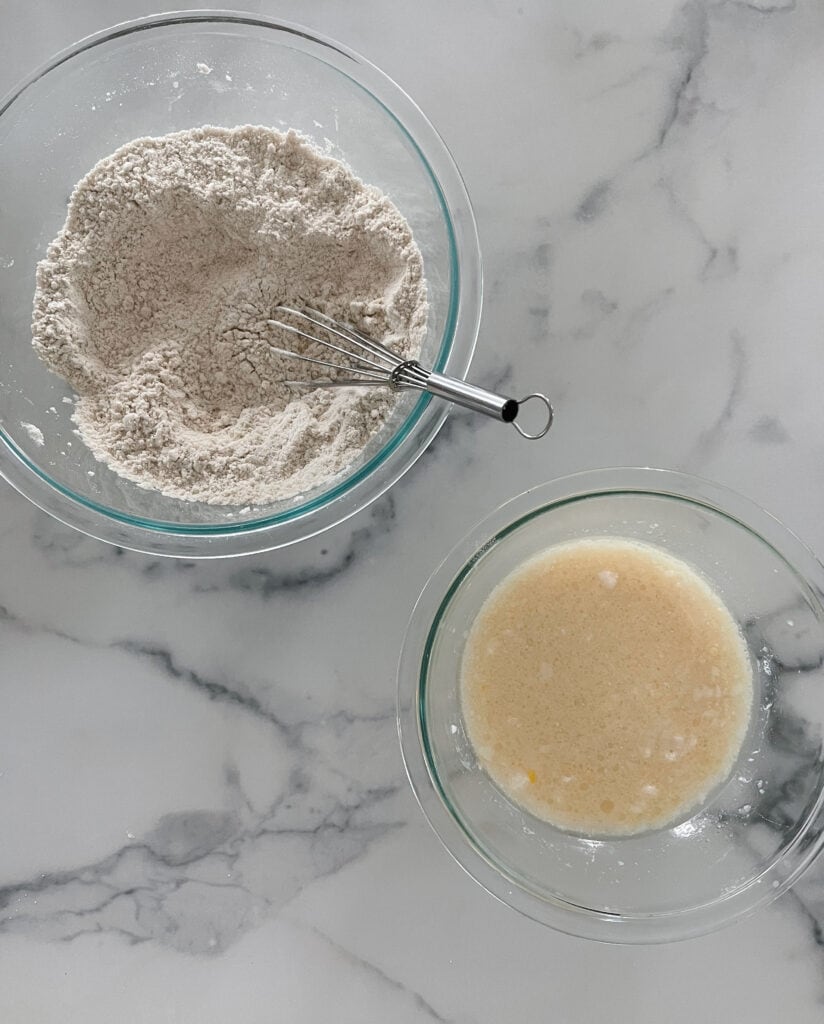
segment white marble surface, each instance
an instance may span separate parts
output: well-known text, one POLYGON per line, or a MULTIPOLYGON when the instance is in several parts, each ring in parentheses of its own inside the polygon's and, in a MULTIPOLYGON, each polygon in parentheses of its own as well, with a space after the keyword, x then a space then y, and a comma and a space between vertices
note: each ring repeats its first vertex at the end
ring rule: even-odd
MULTIPOLYGON (((620 463, 667 465, 711 476, 766 504, 819 551, 824 551, 824 413, 821 402, 824 317, 824 7, 816 0, 614 0, 389 3, 249 2, 248 9, 296 20, 341 39, 382 65, 430 113, 465 174, 479 222, 488 285, 475 373, 483 381, 544 382, 557 402, 557 425, 546 442, 529 446, 493 424, 455 415, 431 451, 389 497, 333 533, 287 552, 216 564, 175 563, 119 552, 53 523, 4 485, 0 496, 0 1022, 54 1022, 460 1022, 773 1022, 819 1024, 824 1018, 824 865, 769 910, 716 935, 664 948, 607 947, 557 935, 496 904, 452 863, 422 819, 403 776, 394 727, 394 664, 408 614, 424 579, 469 523, 524 486, 577 469, 620 463)), ((1 0, 0 92, 58 48, 109 23, 152 11, 145 0, 1 0)))

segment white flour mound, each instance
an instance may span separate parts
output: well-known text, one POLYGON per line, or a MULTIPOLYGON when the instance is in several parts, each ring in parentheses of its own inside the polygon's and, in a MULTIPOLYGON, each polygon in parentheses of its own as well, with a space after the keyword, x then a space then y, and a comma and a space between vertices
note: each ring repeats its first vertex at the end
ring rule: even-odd
MULTIPOLYGON (((405 218, 379 190, 363 183, 339 161, 323 155, 298 133, 247 126, 229 130, 208 126, 160 137, 136 139, 96 165, 74 188, 65 225, 38 267, 33 319, 33 345, 42 360, 77 390, 75 422, 92 453, 127 479, 174 497, 228 505, 262 504, 312 490, 351 465, 391 412, 394 398, 386 388, 295 389, 282 381, 327 378, 329 371, 274 354, 270 345, 296 349, 295 337, 266 324, 277 304, 314 307, 383 340, 405 358, 417 355, 426 330, 427 302, 421 255, 405 218)), ((329 356, 312 346, 308 354, 329 356)))

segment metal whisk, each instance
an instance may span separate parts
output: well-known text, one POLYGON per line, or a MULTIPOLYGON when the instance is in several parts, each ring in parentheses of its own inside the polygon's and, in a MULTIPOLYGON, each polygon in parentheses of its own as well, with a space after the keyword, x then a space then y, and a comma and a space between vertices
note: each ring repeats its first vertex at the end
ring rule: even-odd
POLYGON ((553 409, 547 397, 540 393, 532 393, 519 400, 497 394, 459 379, 425 369, 417 360, 404 360, 385 346, 350 326, 336 321, 313 309, 301 310, 280 305, 273 311, 299 320, 301 328, 282 319, 268 319, 269 324, 295 334, 312 343, 321 345, 346 357, 345 365, 271 345, 272 351, 287 357, 339 371, 344 370, 352 376, 302 381, 290 380, 284 383, 305 387, 332 387, 387 386, 394 390, 415 389, 423 391, 512 425, 526 439, 539 439, 547 433, 553 421, 553 409), (538 400, 543 406, 548 416, 540 432, 528 433, 516 421, 521 407, 530 400, 538 400))

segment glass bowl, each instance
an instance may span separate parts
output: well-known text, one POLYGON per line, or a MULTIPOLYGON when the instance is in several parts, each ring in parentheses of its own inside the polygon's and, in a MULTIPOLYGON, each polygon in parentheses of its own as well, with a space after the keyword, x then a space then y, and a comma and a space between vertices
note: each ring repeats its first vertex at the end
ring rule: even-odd
POLYGON ((571 934, 608 941, 632 943, 670 941, 713 930, 776 898, 796 880, 822 846, 824 775, 824 610, 821 605, 824 570, 808 549, 776 519, 746 499, 719 486, 681 474, 651 469, 613 469, 582 473, 531 489, 501 506, 467 534, 430 578, 412 614, 399 663, 399 729, 404 760, 413 789, 433 829, 458 863, 494 896, 534 919, 571 934), (581 537, 620 537, 651 543, 692 565, 722 597, 744 635, 753 667, 754 695, 751 722, 733 772, 699 810, 668 828, 629 837, 596 839, 559 830, 512 803, 480 766, 467 737, 460 706, 459 674, 466 633, 492 588, 521 562, 552 545, 581 537))
POLYGON ((296 128, 388 195, 410 222, 424 260, 431 309, 421 361, 451 375, 465 376, 475 344, 481 305, 481 270, 476 228, 465 188, 448 151, 430 123, 404 92, 368 61, 339 44, 291 25, 231 12, 199 11, 159 15, 126 23, 90 37, 57 55, 0 103, 0 473, 25 496, 58 519, 102 540, 149 552, 198 558, 260 551, 293 543, 342 521, 382 494, 414 463, 442 425, 449 405, 414 392, 402 395, 390 420, 347 474, 312 492, 265 506, 240 509, 183 501, 141 488, 98 463, 73 430, 68 386, 45 368, 32 350, 30 329, 35 267, 65 220, 67 202, 74 184, 100 159, 131 139, 209 124, 228 127, 247 123, 296 128))

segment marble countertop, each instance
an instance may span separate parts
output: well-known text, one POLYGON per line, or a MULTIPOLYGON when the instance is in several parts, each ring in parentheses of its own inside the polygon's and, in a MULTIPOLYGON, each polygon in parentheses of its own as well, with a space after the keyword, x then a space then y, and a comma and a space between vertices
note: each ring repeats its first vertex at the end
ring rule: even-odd
MULTIPOLYGON (((481 381, 544 382, 556 402, 557 424, 545 442, 529 445, 491 423, 455 414, 429 452, 388 496, 334 532, 284 552, 214 563, 163 561, 110 548, 49 520, 4 484, 0 488, 0 1018, 4 1024, 175 1022, 449 1022, 550 1021, 820 1023, 824 1017, 824 863, 769 909, 715 935, 668 947, 610 947, 558 935, 494 902, 453 863, 424 822, 404 777, 395 730, 395 661, 410 609, 428 574, 471 522, 525 486, 579 469, 618 464, 662 465, 715 478, 766 505, 817 550, 824 553, 824 429, 822 339, 824 328, 824 7, 815 0, 582 0, 389 4, 247 0, 248 9, 300 22, 342 40, 379 64, 429 112, 463 171, 478 215, 487 291, 474 376, 481 381)), ((0 92, 60 47, 107 24, 153 11, 145 0, 5 0, 0 8, 0 92)))

